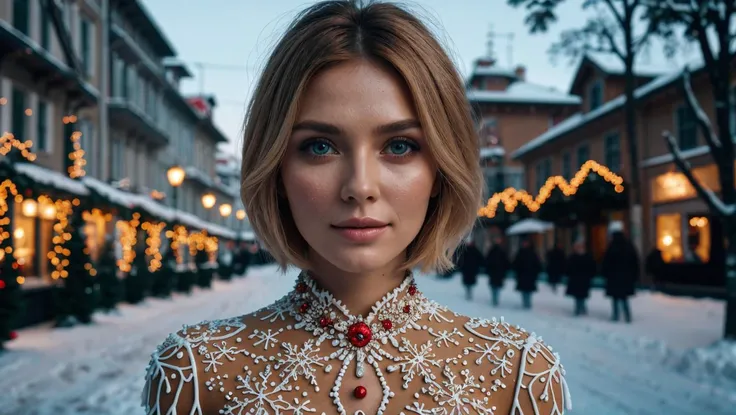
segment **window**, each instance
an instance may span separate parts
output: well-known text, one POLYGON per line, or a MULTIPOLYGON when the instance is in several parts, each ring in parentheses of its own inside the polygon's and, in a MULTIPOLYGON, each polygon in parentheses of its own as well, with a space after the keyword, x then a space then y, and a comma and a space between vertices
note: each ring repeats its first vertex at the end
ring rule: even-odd
POLYGON ((682 105, 677 110, 676 117, 678 136, 678 142, 681 150, 688 150, 697 147, 697 126, 694 112, 686 105, 682 105))
POLYGON ((94 64, 95 66, 94 57, 94 24, 86 17, 81 17, 80 22, 80 39, 81 57, 85 72, 88 76, 92 76, 94 73, 94 64))
POLYGON ((13 26, 22 33, 29 36, 30 21, 29 16, 30 1, 26 0, 13 0, 13 26))
POLYGON ((51 23, 50 18, 46 7, 42 4, 39 5, 40 11, 40 44, 42 48, 49 50, 50 48, 50 43, 51 23))
POLYGON ((51 116, 51 112, 49 109, 49 104, 45 101, 39 99, 37 109, 36 118, 36 128, 35 147, 38 151, 49 152, 51 151, 51 116))
POLYGON ((611 133, 606 135, 604 139, 605 151, 605 164, 611 171, 616 172, 620 171, 621 159, 620 138, 618 133, 611 133))
POLYGON ((593 111, 599 107, 603 104, 603 84, 601 80, 597 80, 590 88, 589 95, 589 111, 593 111))
POLYGON ((536 167, 536 188, 539 189, 544 185, 551 174, 551 160, 548 158, 539 162, 536 167))
POLYGON ((578 147, 577 152, 577 157, 578 167, 583 165, 584 163, 588 161, 590 157, 590 153, 589 148, 587 144, 583 144, 578 147))
POLYGON ((12 121, 11 130, 15 137, 21 140, 26 140, 26 127, 28 118, 25 113, 26 109, 27 109, 26 96, 25 92, 17 88, 13 88, 12 93, 12 104, 11 117, 12 121))
POLYGON ((566 151, 562 156, 562 176, 567 180, 571 179, 572 175, 571 156, 569 151, 566 151))
POLYGON ((665 262, 670 262, 682 259, 683 255, 682 232, 682 216, 677 212, 672 214, 664 214, 656 216, 656 229, 657 247, 662 253, 663 258, 665 262))
POLYGON ((111 91, 111 95, 115 97, 120 97, 124 96, 124 87, 125 69, 124 62, 117 54, 113 53, 112 58, 112 68, 111 91))
POLYGON ((112 141, 112 150, 110 155, 112 163, 111 175, 113 180, 118 180, 123 178, 123 167, 125 155, 125 148, 123 142, 118 138, 114 138, 112 141))

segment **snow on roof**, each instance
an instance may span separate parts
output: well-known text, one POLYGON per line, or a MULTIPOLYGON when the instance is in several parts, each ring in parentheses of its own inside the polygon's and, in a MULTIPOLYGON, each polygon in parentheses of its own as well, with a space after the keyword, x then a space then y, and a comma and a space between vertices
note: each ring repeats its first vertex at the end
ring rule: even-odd
POLYGON ((14 169, 20 173, 32 178, 36 182, 45 184, 58 189, 67 191, 74 194, 84 196, 89 195, 89 189, 80 181, 74 180, 59 172, 51 170, 33 163, 18 162, 13 165, 14 169))
POLYGON ((495 91, 471 89, 466 92, 468 100, 472 102, 489 103, 528 103, 562 105, 577 105, 581 103, 580 97, 564 93, 554 88, 523 81, 516 81, 509 85, 506 90, 500 91, 495 91))
MULTIPOLYGON (((625 96, 621 95, 616 98, 604 104, 595 110, 584 113, 579 112, 571 116, 520 147, 511 154, 512 159, 516 159, 554 140, 562 135, 575 130, 580 127, 592 121, 623 107, 625 100, 625 96)), ((681 75, 682 69, 677 70, 658 77, 635 90, 634 95, 636 99, 642 99, 664 87, 668 86, 675 82, 681 75)), ((699 70, 702 66, 702 61, 688 65, 691 71, 699 70)))
POLYGON ((492 147, 484 147, 480 149, 480 158, 485 159, 495 157, 502 157, 505 155, 505 151, 502 147, 498 146, 492 147))
MULTIPOLYGON (((641 76, 657 76, 671 72, 675 64, 673 61, 664 59, 660 60, 656 60, 650 57, 644 56, 637 56, 634 62, 634 74, 641 76)), ((593 52, 586 52, 586 56, 603 71, 610 74, 617 74, 622 75, 625 71, 624 62, 616 55, 611 53, 593 52)))

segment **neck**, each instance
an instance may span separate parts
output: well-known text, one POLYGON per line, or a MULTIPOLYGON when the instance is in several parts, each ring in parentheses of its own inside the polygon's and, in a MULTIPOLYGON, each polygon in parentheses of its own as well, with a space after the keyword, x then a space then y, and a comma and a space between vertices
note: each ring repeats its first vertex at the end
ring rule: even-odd
POLYGON ((373 305, 380 300, 388 293, 400 285, 405 278, 405 270, 400 268, 401 261, 396 260, 380 268, 363 272, 347 272, 336 267, 323 259, 315 262, 309 271, 311 276, 321 288, 330 292, 334 298, 341 301, 353 315, 361 315, 365 317, 369 314, 373 305))

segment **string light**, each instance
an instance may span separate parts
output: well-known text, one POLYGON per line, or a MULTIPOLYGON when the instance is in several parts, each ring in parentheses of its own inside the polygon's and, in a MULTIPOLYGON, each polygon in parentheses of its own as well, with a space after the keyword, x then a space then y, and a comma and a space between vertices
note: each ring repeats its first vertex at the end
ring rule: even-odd
POLYGON ((133 218, 129 221, 121 220, 117 222, 116 226, 120 233, 120 242, 122 249, 122 258, 118 260, 118 268, 124 272, 130 272, 132 268, 132 264, 136 254, 134 249, 137 239, 137 229, 140 224, 140 213, 133 213, 133 218))
POLYGON ((506 212, 512 213, 520 202, 524 205, 532 212, 536 212, 549 198, 552 192, 555 188, 559 188, 565 196, 573 196, 592 171, 600 176, 606 181, 614 185, 615 192, 620 193, 624 192, 623 178, 611 171, 605 166, 592 160, 589 160, 583 164, 570 182, 568 182, 561 176, 553 176, 548 178, 540 190, 536 198, 524 190, 517 190, 513 188, 508 188, 501 192, 495 193, 488 201, 486 205, 478 210, 478 215, 484 217, 492 218, 496 216, 497 211, 499 204, 503 203, 506 212))
POLYGON ((56 222, 53 227, 55 235, 52 239, 55 248, 47 253, 47 257, 54 268, 51 274, 52 279, 57 280, 60 278, 68 278, 68 273, 67 268, 70 262, 71 251, 63 246, 71 239, 68 224, 68 218, 72 211, 73 202, 66 200, 60 200, 52 201, 48 196, 41 196, 38 201, 43 205, 53 204, 55 206, 56 218, 56 222))
POLYGON ((5 156, 14 148, 21 152, 22 157, 31 162, 35 161, 37 157, 35 153, 31 152, 33 144, 32 140, 21 141, 15 137, 12 133, 4 132, 0 137, 0 155, 5 156))
POLYGON ((176 225, 173 230, 169 230, 165 233, 167 238, 171 239, 170 245, 171 249, 174 253, 177 264, 183 264, 183 257, 181 256, 179 248, 183 245, 187 245, 188 243, 189 237, 187 229, 181 225, 176 225))
POLYGON ((160 269, 162 265, 162 256, 160 252, 161 242, 161 233, 166 224, 163 222, 154 223, 148 222, 144 222, 141 226, 142 229, 147 232, 147 236, 146 241, 147 247, 145 251, 148 256, 152 258, 149 264, 149 271, 154 272, 160 269))
POLYGON ((80 142, 82 134, 79 130, 72 133, 70 138, 72 142, 73 150, 68 156, 72 163, 72 164, 68 169, 69 176, 72 178, 84 177, 86 173, 84 169, 86 162, 84 158, 85 152, 82 148, 80 142))
MULTIPOLYGON (((86 238, 84 251, 88 256, 91 255, 90 247, 97 245, 97 241, 94 240, 95 231, 93 231, 99 222, 101 221, 106 223, 112 220, 112 215, 108 213, 106 214, 99 209, 95 208, 90 211, 84 211, 82 215, 85 222, 85 234, 86 238)), ((85 264, 85 268, 89 271, 91 276, 96 276, 97 272, 92 263, 85 264)))
MULTIPOLYGON (((5 216, 9 208, 8 202, 9 196, 18 197, 17 189, 14 183, 11 180, 7 179, 0 183, 0 247, 5 239, 10 238, 10 233, 4 228, 11 223, 11 218, 5 216)), ((0 261, 4 258, 6 254, 12 254, 12 246, 8 246, 1 250, 0 251, 0 261)))

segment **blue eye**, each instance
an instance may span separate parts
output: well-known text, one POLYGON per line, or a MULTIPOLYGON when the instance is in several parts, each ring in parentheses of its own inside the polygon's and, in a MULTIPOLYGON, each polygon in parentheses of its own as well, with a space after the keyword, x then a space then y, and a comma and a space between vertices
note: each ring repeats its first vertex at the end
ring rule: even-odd
POLYGON ((323 141, 314 141, 306 143, 303 147, 302 150, 311 155, 316 156, 325 156, 334 152, 332 145, 327 142, 323 141))
POLYGON ((414 151, 418 150, 418 146, 414 143, 406 139, 395 139, 388 144, 385 151, 392 156, 396 156, 398 157, 405 156, 414 151))

